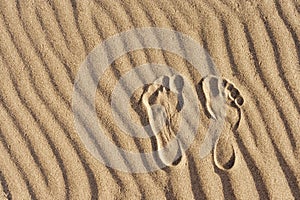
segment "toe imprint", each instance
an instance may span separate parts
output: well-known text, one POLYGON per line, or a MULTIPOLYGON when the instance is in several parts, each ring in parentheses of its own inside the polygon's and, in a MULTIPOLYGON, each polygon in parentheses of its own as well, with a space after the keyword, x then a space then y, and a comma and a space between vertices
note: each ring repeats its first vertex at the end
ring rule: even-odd
POLYGON ((239 96, 235 99, 235 103, 239 106, 242 106, 244 102, 244 99, 240 96, 239 96))

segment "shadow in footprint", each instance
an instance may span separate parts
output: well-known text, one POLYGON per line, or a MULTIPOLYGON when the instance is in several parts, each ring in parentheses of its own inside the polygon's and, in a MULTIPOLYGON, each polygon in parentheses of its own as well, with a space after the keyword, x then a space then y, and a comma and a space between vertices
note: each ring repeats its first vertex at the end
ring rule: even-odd
MULTIPOLYGON (((202 108, 204 108, 206 107, 206 100, 205 95, 203 91, 203 80, 205 79, 201 79, 199 83, 196 86, 196 90, 198 98, 199 102, 200 101, 202 108)), ((204 113, 206 116, 206 117, 210 118, 212 117, 208 111, 207 109, 204 109, 204 113)))
MULTIPOLYGON (((136 94, 131 96, 130 100, 130 104, 132 108, 138 116, 138 120, 139 119, 142 126, 145 127, 148 125, 149 125, 149 118, 147 112, 147 108, 145 108, 144 103, 143 105, 142 98, 143 94, 147 91, 150 86, 150 84, 147 84, 149 85, 145 85, 142 89, 141 87, 142 93, 140 94, 136 94)), ((151 134, 153 133, 149 133, 149 137, 151 144, 151 151, 157 151, 158 147, 158 142, 156 137, 151 134)), ((155 161, 159 166, 161 162, 159 159, 155 158, 155 161)), ((146 132, 148 131, 145 128, 146 132)))

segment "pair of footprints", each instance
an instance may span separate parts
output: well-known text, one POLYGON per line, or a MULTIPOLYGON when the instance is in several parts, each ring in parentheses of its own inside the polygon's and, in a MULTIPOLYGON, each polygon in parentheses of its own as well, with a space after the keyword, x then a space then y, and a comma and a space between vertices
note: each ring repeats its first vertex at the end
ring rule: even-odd
MULTIPOLYGON (((205 157, 213 148, 213 156, 215 165, 219 168, 225 170, 231 169, 234 166, 236 158, 236 150, 233 146, 233 136, 232 132, 237 131, 241 117, 241 107, 244 102, 244 100, 239 91, 233 84, 224 79, 220 79, 214 76, 207 76, 200 81, 200 95, 205 98, 198 98, 205 109, 206 113, 212 120, 216 120, 222 116, 226 122, 222 130, 222 134, 215 136, 211 135, 207 135, 206 138, 215 138, 211 145, 204 144, 200 148, 200 157, 205 157), (218 113, 220 104, 219 103, 220 100, 225 100, 224 104, 226 108, 226 113, 218 113)), ((165 76, 161 77, 152 84, 145 86, 140 100, 145 107, 148 117, 148 121, 155 136, 157 150, 164 148, 169 141, 176 137, 176 131, 178 128, 178 122, 180 119, 180 112, 184 104, 183 92, 183 87, 185 83, 183 78, 180 75, 170 76, 165 76)), ((181 155, 176 161, 166 153, 158 151, 159 159, 167 166, 177 165, 181 160, 184 153, 179 142, 178 147, 178 151, 181 155)))

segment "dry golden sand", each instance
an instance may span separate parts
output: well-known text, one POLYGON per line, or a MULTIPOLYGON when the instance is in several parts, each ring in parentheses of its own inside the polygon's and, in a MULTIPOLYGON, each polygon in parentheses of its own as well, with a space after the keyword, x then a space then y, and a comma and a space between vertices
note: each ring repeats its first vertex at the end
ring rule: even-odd
MULTIPOLYGON (((178 0, 112 1, 107 0, 89 1, 16 1, 2 0, 0 5, 0 117, 0 199, 252 199, 300 199, 300 121, 300 4, 298 0, 242 0, 238 1, 214 0, 209 1, 195 0, 182 1, 178 0), (210 54, 223 78, 235 84, 245 100, 242 110, 242 117, 238 128, 235 133, 229 131, 233 144, 237 149, 237 159, 232 170, 221 170, 215 167, 212 155, 200 160, 199 151, 200 145, 204 138, 209 120, 201 107, 201 125, 195 140, 186 153, 186 157, 179 164, 155 172, 139 174, 131 174, 109 168, 98 161, 87 151, 76 132, 73 123, 72 100, 73 84, 80 65, 93 48, 110 36, 137 27, 160 27, 179 31, 188 35, 203 45, 210 54)), ((99 83, 96 101, 99 119, 108 116, 109 121, 101 120, 107 127, 107 134, 118 146, 133 151, 146 151, 151 145, 150 140, 138 140, 120 132, 110 120, 109 99, 114 85, 122 74, 136 66, 150 62, 155 62, 171 66, 192 80, 196 85, 203 77, 181 58, 173 54, 157 50, 145 50, 130 53, 116 60, 99 83)))

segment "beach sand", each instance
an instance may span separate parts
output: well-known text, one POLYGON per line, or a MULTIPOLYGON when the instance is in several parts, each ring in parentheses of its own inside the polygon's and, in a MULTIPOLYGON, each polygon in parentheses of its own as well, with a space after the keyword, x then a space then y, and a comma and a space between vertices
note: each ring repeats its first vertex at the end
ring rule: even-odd
MULTIPOLYGON (((10 1, 2 0, 0 6, 0 156, 0 199, 300 199, 300 193, 300 35, 300 3, 296 0, 254 0, 212 1, 192 0, 185 1, 173 0, 154 1, 148 0, 140 1, 136 0, 112 1, 105 0, 85 1, 10 1), (237 90, 244 101, 240 106, 227 106, 231 109, 217 147, 218 152, 211 151, 206 157, 200 159, 200 148, 205 138, 211 118, 206 108, 210 101, 205 93, 199 93, 199 106, 200 124, 193 142, 176 163, 155 171, 144 173, 130 173, 107 166, 94 157, 79 136, 74 124, 74 114, 72 107, 74 84, 81 65, 87 56, 97 45, 116 34, 136 28, 155 27, 178 31, 188 36, 204 47, 211 57, 222 79, 229 83, 237 90), (207 104, 201 103, 201 99, 205 99, 207 104), (233 127, 238 120, 237 127, 233 127)), ((131 152, 150 152, 154 141, 149 138, 135 138, 122 132, 113 121, 110 103, 113 89, 122 75, 138 66, 147 63, 157 63, 170 66, 186 77, 194 88, 200 87, 204 77, 194 67, 183 58, 168 51, 156 49, 144 49, 130 52, 116 59, 103 74, 98 84, 95 101, 98 119, 110 141, 117 146, 131 152)), ((137 111, 130 108, 132 119, 141 124, 149 123, 147 107, 137 111)), ((169 92, 163 91, 161 99, 154 99, 155 102, 167 102, 167 105, 174 105, 178 100, 169 92)), ((139 88, 135 94, 132 102, 137 104, 145 88, 139 88)), ((178 110, 170 108, 175 115, 180 114, 178 110)), ((165 128, 160 135, 170 134, 165 128)), ((161 138, 157 137, 160 146, 164 146, 161 138)), ((231 92, 233 88, 226 88, 227 92, 231 92)))

